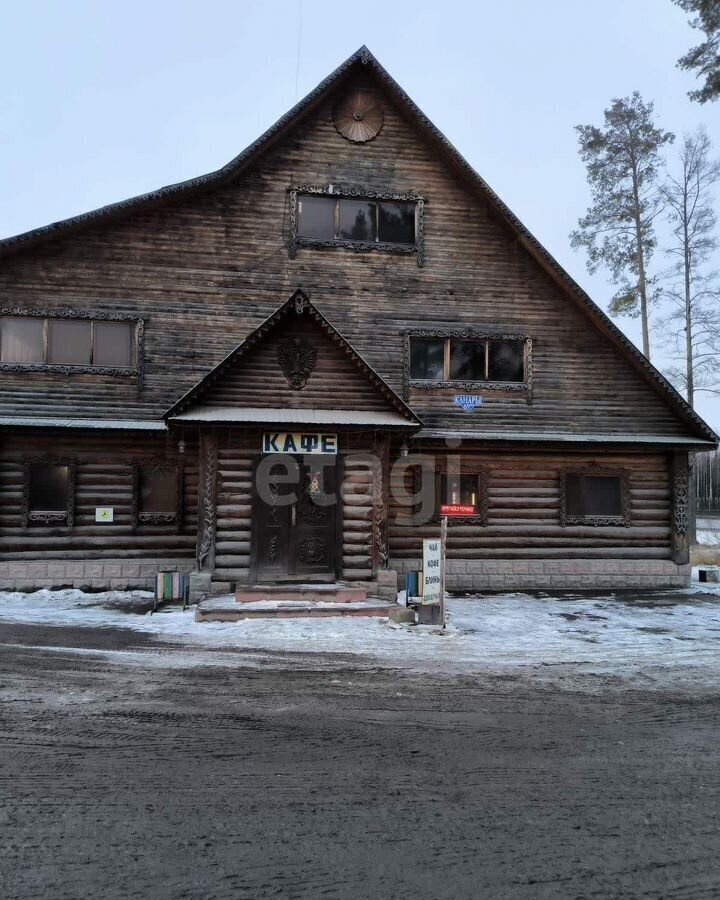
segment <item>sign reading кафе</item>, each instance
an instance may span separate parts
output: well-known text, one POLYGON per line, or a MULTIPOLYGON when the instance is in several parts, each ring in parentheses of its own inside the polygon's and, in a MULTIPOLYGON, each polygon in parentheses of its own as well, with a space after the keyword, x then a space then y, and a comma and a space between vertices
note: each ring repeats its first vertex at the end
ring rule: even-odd
POLYGON ((337 434, 331 433, 309 432, 267 432, 263 434, 262 453, 311 454, 337 454, 337 434))

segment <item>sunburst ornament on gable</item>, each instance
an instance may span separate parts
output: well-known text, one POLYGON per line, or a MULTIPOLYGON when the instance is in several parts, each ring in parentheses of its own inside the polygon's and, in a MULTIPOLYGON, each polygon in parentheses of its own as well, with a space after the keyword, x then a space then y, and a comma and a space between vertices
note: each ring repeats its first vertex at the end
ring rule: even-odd
POLYGON ((384 120, 383 108, 377 99, 369 93, 364 91, 354 91, 340 101, 333 112, 333 119, 337 131, 347 139, 353 142, 360 143, 369 141, 376 137, 382 128, 384 120))

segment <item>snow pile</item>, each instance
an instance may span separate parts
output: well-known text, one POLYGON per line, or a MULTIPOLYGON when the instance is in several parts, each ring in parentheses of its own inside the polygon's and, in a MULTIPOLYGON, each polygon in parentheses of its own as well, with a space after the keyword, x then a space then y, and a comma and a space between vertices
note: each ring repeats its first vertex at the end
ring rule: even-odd
POLYGON ((129 652, 115 651, 112 655, 128 662, 163 665, 251 665, 256 663, 330 668, 340 665, 410 669, 435 674, 499 671, 524 673, 562 679, 585 675, 617 676, 650 685, 673 687, 689 684, 720 686, 720 591, 700 585, 693 596, 675 591, 628 603, 614 596, 563 598, 512 593, 483 598, 449 599, 449 627, 444 635, 434 628, 410 628, 371 618, 255 619, 231 623, 195 623, 193 609, 170 608, 151 616, 144 612, 151 595, 142 592, 85 594, 76 590, 0 593, 0 621, 76 627, 123 628, 154 636, 166 652, 152 648, 129 652))
POLYGON ((720 547, 720 530, 698 529, 696 537, 699 545, 714 547, 720 547))

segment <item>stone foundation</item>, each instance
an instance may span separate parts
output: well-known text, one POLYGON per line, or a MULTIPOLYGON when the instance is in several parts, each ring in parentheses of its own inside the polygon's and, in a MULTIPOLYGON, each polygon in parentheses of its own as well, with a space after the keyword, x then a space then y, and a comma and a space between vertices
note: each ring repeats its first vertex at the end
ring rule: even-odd
MULTIPOLYGON (((599 560, 595 559, 565 560, 520 559, 516 560, 451 560, 446 563, 446 585, 448 590, 455 591, 554 590, 643 589, 682 588, 690 585, 691 565, 678 565, 668 560, 599 560)), ((392 559, 390 566, 401 574, 421 568, 421 561, 414 559, 392 559)))
POLYGON ((188 573, 194 569, 194 559, 163 559, 156 560, 101 559, 85 560, 52 560, 37 562, 0 562, 0 590, 32 591, 43 588, 52 589, 74 588, 91 591, 108 590, 153 590, 155 574, 160 570, 188 573))

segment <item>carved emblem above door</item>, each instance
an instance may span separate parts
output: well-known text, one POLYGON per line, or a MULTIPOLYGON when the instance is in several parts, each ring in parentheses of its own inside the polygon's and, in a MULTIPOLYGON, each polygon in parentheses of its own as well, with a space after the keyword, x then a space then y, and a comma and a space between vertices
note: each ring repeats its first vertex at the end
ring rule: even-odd
POLYGON ((315 367, 317 356, 317 351, 305 338, 286 338, 278 343, 277 357, 280 367, 288 382, 289 386, 295 390, 301 390, 306 384, 315 367))

